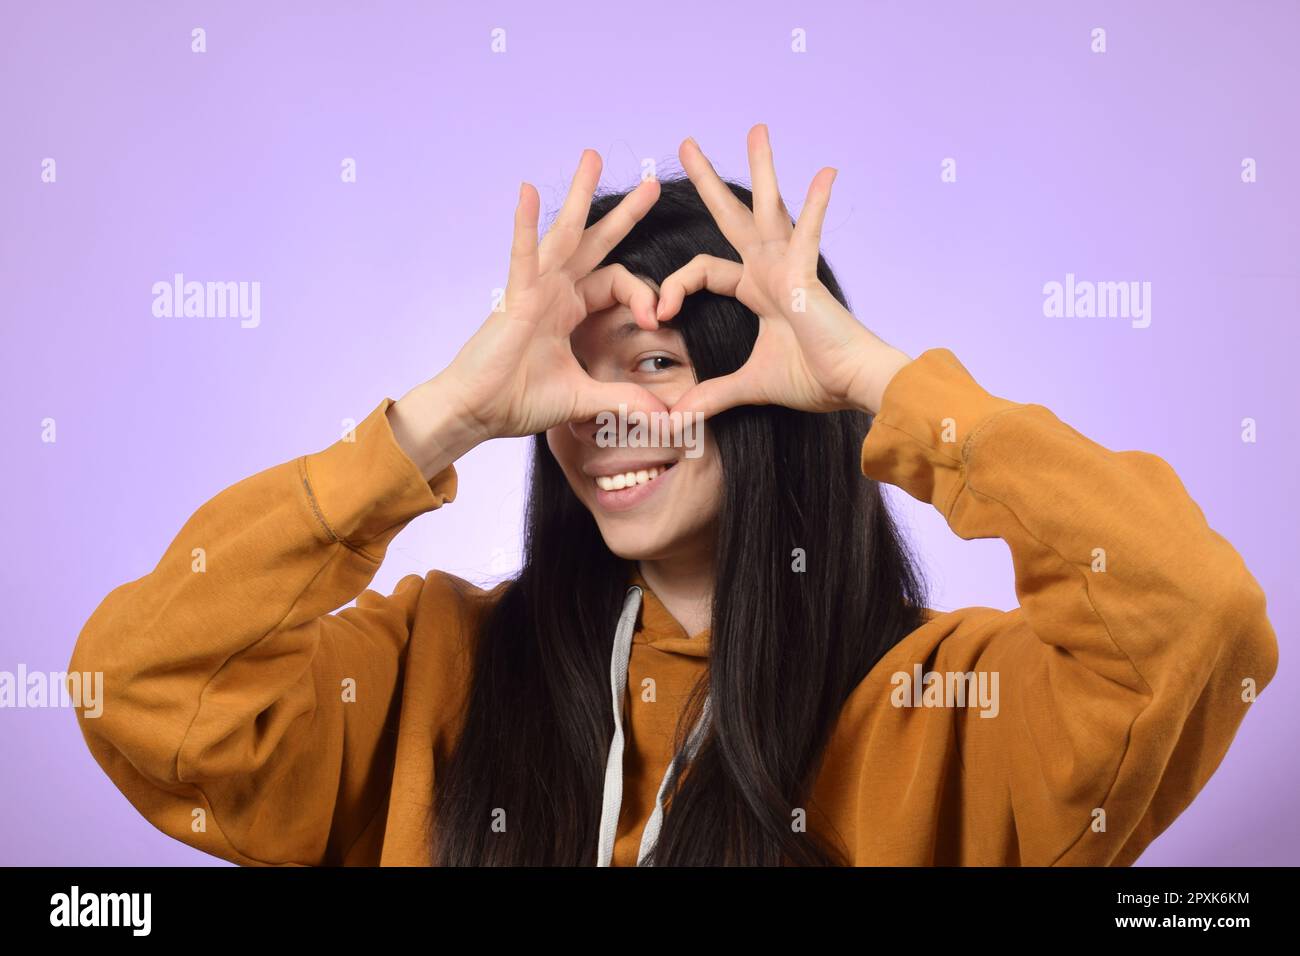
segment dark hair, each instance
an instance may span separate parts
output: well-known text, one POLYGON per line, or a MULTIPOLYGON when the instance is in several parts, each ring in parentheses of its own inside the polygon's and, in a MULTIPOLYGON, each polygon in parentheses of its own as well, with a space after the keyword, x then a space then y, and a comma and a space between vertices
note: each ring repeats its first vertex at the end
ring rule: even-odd
MULTIPOLYGON (((678 747, 711 689, 713 719, 696 757, 667 796, 662 831, 648 862, 654 865, 843 865, 844 846, 791 830, 792 811, 807 804, 827 740, 845 700, 884 653, 924 621, 925 585, 889 514, 878 484, 860 474, 860 449, 872 419, 856 410, 814 415, 773 405, 735 408, 711 419, 709 434, 718 445, 723 473, 708 667, 677 725, 678 747), (807 571, 792 571, 792 551, 806 553, 807 571)), ((438 770, 433 814, 433 863, 441 865, 594 865, 608 749, 613 730, 608 671, 614 633, 633 566, 607 549, 594 518, 574 494, 542 435, 534 439, 523 568, 488 612, 478 638, 473 679, 462 730, 446 766, 438 770), (491 832, 493 809, 509 810, 507 832, 491 832)), ((620 263, 635 274, 660 282, 700 252, 740 262, 688 178, 663 179, 658 201, 601 265, 620 263)), ((717 377, 743 365, 757 335, 758 319, 736 299, 705 291, 688 296, 674 325, 680 330, 699 379, 717 377)), ((589 226, 613 209, 625 193, 596 195, 587 218, 589 226)), ((838 301, 849 305, 823 257, 817 276, 838 301)), ((729 181, 730 190, 752 209, 751 191, 729 181)))

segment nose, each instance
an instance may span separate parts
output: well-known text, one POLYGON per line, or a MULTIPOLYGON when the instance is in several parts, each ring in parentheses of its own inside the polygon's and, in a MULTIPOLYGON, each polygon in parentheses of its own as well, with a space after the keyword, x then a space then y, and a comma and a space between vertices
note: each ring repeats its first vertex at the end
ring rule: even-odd
POLYGON ((648 413, 654 416, 666 415, 671 404, 671 390, 664 387, 650 385, 642 388, 656 401, 651 408, 640 402, 638 407, 628 407, 628 420, 620 421, 620 409, 615 407, 596 417, 584 420, 567 422, 567 426, 574 438, 589 448, 608 447, 608 443, 602 445, 598 439, 602 432, 609 436, 614 437, 625 434, 641 424, 642 429, 651 425, 651 421, 642 416, 648 413), (633 413, 640 413, 640 417, 633 413))

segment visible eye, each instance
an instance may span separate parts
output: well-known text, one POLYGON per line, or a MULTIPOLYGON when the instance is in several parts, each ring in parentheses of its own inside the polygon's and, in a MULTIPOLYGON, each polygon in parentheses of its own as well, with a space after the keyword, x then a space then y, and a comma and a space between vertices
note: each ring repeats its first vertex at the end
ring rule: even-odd
POLYGON ((642 372, 663 372, 681 364, 669 356, 661 355, 656 356, 650 356, 640 360, 637 366, 637 371, 642 372), (650 367, 646 367, 647 363, 653 363, 650 367))

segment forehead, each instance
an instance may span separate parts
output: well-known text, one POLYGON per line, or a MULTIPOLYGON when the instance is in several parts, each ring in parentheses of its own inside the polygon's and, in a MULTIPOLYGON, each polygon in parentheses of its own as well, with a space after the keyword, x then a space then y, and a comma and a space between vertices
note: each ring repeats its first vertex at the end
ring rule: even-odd
POLYGON ((657 330, 646 330, 637 325, 630 307, 620 303, 608 309, 591 313, 571 333, 570 340, 575 353, 589 360, 604 354, 620 354, 628 350, 663 348, 684 351, 684 344, 680 334, 670 322, 662 324, 657 330))

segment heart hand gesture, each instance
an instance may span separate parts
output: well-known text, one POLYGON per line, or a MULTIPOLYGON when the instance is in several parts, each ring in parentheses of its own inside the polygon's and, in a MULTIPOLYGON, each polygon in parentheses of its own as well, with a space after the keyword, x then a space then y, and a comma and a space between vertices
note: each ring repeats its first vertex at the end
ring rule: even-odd
POLYGON ((779 194, 766 125, 759 124, 749 131, 748 149, 753 189, 753 210, 742 203, 720 178, 693 139, 686 139, 679 152, 682 164, 725 237, 740 254, 742 263, 701 254, 661 282, 657 320, 668 321, 677 313, 686 295, 703 289, 735 297, 760 318, 759 333, 748 361, 736 372, 698 383, 681 397, 673 408, 713 415, 737 405, 776 404, 816 413, 856 407, 876 413, 888 381, 910 358, 866 329, 827 289, 817 277, 821 230, 836 170, 824 167, 813 179, 798 221, 793 225, 779 194))

